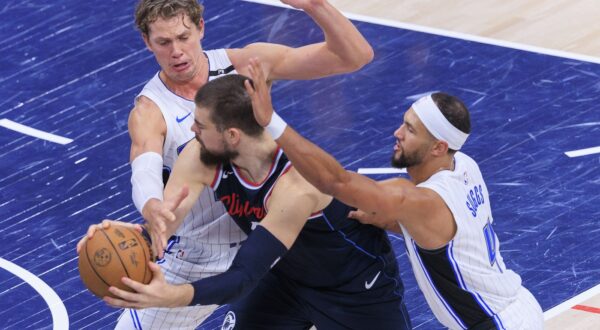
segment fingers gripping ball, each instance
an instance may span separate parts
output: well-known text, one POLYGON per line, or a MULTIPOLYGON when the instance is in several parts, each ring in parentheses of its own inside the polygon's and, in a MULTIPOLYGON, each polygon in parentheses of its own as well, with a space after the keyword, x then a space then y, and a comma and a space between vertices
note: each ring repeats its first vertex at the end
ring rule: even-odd
POLYGON ((79 253, 79 270, 82 281, 91 292, 99 297, 109 296, 114 297, 108 290, 111 285, 127 291, 133 291, 122 282, 121 277, 128 277, 136 281, 147 284, 152 280, 152 272, 147 265, 152 255, 149 243, 136 230, 112 224, 109 228, 99 230, 95 232, 93 238, 86 241, 79 253))

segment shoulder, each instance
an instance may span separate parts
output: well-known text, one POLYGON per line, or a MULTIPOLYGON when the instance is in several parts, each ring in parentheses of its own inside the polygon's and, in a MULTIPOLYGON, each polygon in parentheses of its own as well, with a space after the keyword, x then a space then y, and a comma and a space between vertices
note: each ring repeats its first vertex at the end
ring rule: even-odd
POLYGON ((273 190, 273 196, 282 196, 286 199, 291 200, 307 199, 313 201, 315 206, 315 211, 322 209, 332 201, 332 197, 321 192, 304 179, 292 165, 283 173, 280 176, 274 185, 273 190))
POLYGON ((444 204, 447 197, 452 195, 456 187, 454 183, 455 182, 458 171, 453 172, 443 171, 434 174, 427 180, 417 185, 416 188, 419 193, 418 195, 420 198, 419 202, 431 204, 439 206, 444 204))
POLYGON ((291 165, 283 171, 280 175, 275 184, 274 187, 291 188, 296 188, 296 190, 311 192, 313 190, 317 190, 306 181, 292 165, 291 165))
POLYGON ((455 165, 457 170, 462 172, 467 171, 475 171, 480 172, 480 169, 478 163, 472 158, 468 155, 459 151, 455 153, 454 157, 455 165))
POLYGON ((381 201, 383 208, 389 210, 393 209, 402 210, 399 215, 409 221, 415 220, 422 223, 427 217, 437 212, 438 207, 444 207, 444 202, 440 194, 433 189, 429 185, 425 186, 422 184, 416 185, 412 182, 403 178, 396 178, 383 181, 377 183, 378 185, 388 197, 381 201))
POLYGON ((158 105, 152 100, 149 97, 142 95, 138 97, 137 96, 134 107, 132 110, 132 112, 144 113, 149 112, 149 113, 156 112, 156 111, 160 112, 160 109, 158 105))
POLYGON ((139 96, 136 100, 135 106, 133 108, 130 112, 128 123, 129 126, 147 125, 148 126, 160 125, 166 127, 166 123, 162 113, 157 105, 150 99, 144 96, 139 96))

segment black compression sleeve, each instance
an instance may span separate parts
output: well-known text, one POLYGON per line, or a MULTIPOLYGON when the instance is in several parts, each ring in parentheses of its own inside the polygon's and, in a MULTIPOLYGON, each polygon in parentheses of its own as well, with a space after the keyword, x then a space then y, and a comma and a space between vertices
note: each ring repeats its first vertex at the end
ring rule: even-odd
POLYGON ((277 260, 287 252, 287 248, 265 228, 259 225, 251 233, 238 252, 230 268, 224 273, 210 277, 191 283, 194 288, 194 295, 190 305, 205 305, 216 304, 220 305, 229 303, 249 293, 257 285, 259 280, 267 273, 277 260))

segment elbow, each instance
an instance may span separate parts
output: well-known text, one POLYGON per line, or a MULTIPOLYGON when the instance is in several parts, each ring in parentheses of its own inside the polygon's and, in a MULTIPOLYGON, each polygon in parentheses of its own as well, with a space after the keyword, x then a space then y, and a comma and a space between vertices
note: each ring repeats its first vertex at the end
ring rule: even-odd
POLYGON ((361 67, 366 65, 373 61, 374 59, 375 54, 373 48, 367 42, 367 44, 364 50, 361 58, 363 61, 361 67))
POLYGON ((365 42, 365 44, 358 48, 353 61, 352 60, 352 64, 351 71, 357 71, 361 69, 366 65, 373 61, 374 57, 374 50, 369 44, 365 42))
POLYGON ((334 72, 341 73, 348 73, 357 71, 361 69, 366 65, 373 61, 374 57, 374 51, 372 47, 366 42, 363 44, 352 48, 352 51, 345 54, 337 54, 338 69, 334 72))

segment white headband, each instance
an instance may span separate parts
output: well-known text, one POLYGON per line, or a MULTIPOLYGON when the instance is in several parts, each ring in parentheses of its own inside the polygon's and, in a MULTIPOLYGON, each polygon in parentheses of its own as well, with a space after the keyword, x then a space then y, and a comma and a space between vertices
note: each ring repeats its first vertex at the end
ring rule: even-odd
POLYGON ((433 100, 432 99, 430 94, 421 98, 412 104, 413 109, 421 121, 428 130, 436 139, 446 141, 450 149, 459 150, 465 142, 468 136, 468 135, 455 127, 446 119, 433 100))

